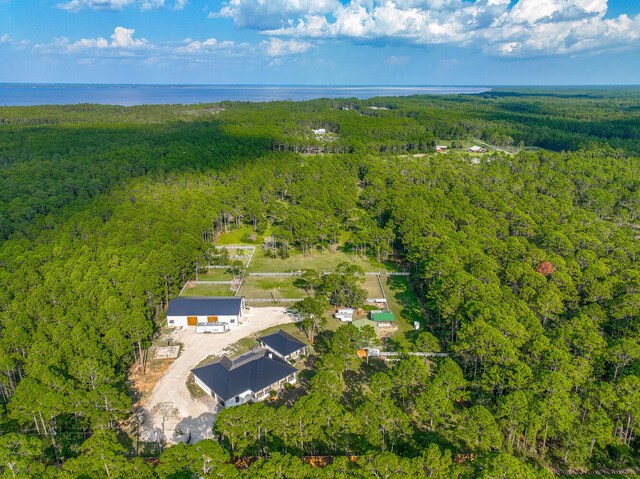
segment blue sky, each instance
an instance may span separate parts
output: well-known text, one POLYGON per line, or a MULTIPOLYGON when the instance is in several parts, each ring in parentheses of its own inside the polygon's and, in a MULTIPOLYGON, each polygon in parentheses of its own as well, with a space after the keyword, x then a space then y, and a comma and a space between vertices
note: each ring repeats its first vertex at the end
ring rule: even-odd
POLYGON ((0 82, 274 84, 510 85, 523 84, 640 84, 640 0, 231 0, 227 1, 183 0, 0 0, 0 82))

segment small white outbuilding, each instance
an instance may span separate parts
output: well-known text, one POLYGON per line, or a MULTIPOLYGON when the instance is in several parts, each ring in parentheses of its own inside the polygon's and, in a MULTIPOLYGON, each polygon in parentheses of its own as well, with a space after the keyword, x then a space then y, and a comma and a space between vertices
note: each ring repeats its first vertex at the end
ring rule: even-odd
POLYGON ((336 311, 335 316, 338 319, 343 322, 349 322, 353 321, 354 309, 350 308, 341 308, 336 311))

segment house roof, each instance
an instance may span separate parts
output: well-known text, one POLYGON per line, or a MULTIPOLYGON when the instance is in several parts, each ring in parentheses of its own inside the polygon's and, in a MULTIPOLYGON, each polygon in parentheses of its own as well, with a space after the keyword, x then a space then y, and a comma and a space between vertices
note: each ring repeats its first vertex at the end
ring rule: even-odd
POLYGON ((237 315, 241 315, 242 301, 243 297, 179 297, 170 301, 166 316, 201 316, 218 315, 222 316, 237 315))
POLYGON ((215 362, 192 370, 192 373, 221 398, 226 401, 248 390, 255 392, 259 391, 283 379, 297 371, 295 367, 274 355, 269 357, 270 353, 263 349, 259 349, 234 359, 230 359, 226 356, 215 362))
POLYGON ((395 317, 393 313, 391 311, 385 310, 387 311, 371 311, 371 320, 378 322, 389 321, 395 321, 395 317))
POLYGON ((279 330, 272 334, 259 338, 262 343, 276 352, 281 356, 286 356, 306 347, 306 344, 300 341, 291 335, 282 330, 279 330))

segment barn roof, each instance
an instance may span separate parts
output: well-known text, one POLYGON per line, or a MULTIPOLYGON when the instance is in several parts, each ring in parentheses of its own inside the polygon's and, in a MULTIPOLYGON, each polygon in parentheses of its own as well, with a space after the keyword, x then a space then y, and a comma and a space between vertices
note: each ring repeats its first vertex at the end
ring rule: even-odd
POLYGON ((242 301, 243 297, 179 297, 170 301, 166 316, 224 316, 241 315, 242 301))
POLYGON ((387 310, 382 310, 384 311, 371 311, 370 318, 371 316, 371 320, 378 322, 390 322, 395 321, 395 317, 393 313, 392 312, 387 310))
POLYGON ((263 349, 259 349, 234 359, 230 359, 226 356, 215 362, 192 370, 193 374, 221 398, 226 401, 248 390, 257 392, 287 377, 297 371, 293 366, 263 349))
POLYGON ((286 356, 306 347, 306 344, 300 341, 291 335, 282 330, 279 330, 272 334, 259 338, 262 343, 276 352, 281 356, 286 356))

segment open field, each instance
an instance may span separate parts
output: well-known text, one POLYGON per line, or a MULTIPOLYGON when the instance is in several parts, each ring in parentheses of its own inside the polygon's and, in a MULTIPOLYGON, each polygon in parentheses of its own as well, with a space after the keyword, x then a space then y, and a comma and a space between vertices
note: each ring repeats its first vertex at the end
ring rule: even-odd
POLYGON ((252 226, 242 226, 244 227, 221 234, 216 238, 215 245, 217 246, 246 244, 247 245, 262 245, 263 237, 254 233, 252 226))
POLYGON ((216 268, 212 268, 207 271, 205 268, 199 271, 197 279, 200 281, 230 281, 233 279, 233 275, 227 272, 227 269, 216 268))
MULTIPOLYGON (((367 291, 367 298, 383 298, 384 296, 383 292, 380 287, 379 281, 377 275, 366 275, 364 283, 359 285, 367 291)), ((385 281, 385 276, 383 276, 381 281, 385 281)))
POLYGON ((307 296, 305 291, 293 285, 297 277, 293 276, 282 277, 246 276, 238 295, 243 296, 248 300, 253 299, 274 299, 297 298, 303 298, 307 296))
POLYGON ((413 341, 419 332, 413 329, 413 321, 420 321, 422 329, 426 326, 419 303, 413 291, 410 287, 407 277, 401 276, 387 276, 385 287, 389 309, 395 314, 398 329, 392 338, 397 341, 399 346, 408 347, 413 341))
POLYGON ((198 284, 194 286, 187 285, 182 292, 182 296, 232 296, 235 294, 231 289, 229 284, 198 284))
POLYGON ((358 265, 366 272, 383 272, 393 268, 379 263, 377 264, 368 258, 353 254, 349 254, 339 251, 334 253, 326 252, 314 252, 314 254, 305 256, 296 251, 292 250, 288 258, 270 258, 266 256, 261 248, 256 248, 256 253, 250 264, 249 272, 285 272, 302 270, 307 269, 314 269, 320 271, 333 271, 338 264, 342 262, 346 262, 358 265))

